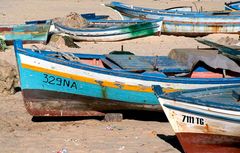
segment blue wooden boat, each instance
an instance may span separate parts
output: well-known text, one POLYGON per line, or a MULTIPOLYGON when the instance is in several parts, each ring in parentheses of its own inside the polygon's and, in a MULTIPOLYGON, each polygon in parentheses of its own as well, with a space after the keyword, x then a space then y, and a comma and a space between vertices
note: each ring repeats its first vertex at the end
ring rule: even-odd
POLYGON ((88 22, 87 26, 79 28, 76 28, 68 27, 56 21, 52 21, 56 29, 62 33, 66 34, 76 40, 85 41, 116 41, 130 39, 147 36, 154 35, 160 35, 162 27, 162 18, 158 18, 160 19, 152 20, 120 20, 88 20, 88 22))
POLYGON ((228 153, 240 153, 240 129, 240 86, 238 85, 236 86, 230 86, 209 88, 188 90, 179 92, 169 93, 167 94, 162 92, 160 86, 154 86, 154 90, 163 109, 169 121, 181 144, 185 152, 194 153, 198 153, 202 152, 207 153, 217 153, 221 152, 228 153))
POLYGON ((175 35, 194 36, 201 36, 213 33, 235 33, 237 34, 240 30, 240 12, 205 12, 183 11, 173 11, 154 9, 149 8, 137 7, 130 5, 125 4, 118 2, 112 2, 105 5, 119 12, 122 16, 122 18, 129 18, 152 19, 156 19, 160 17, 164 17, 163 24, 162 33, 165 34, 175 35))
POLYGON ((228 2, 230 3, 226 2, 225 3, 225 10, 233 11, 237 11, 240 10, 240 1, 237 1, 233 2, 228 2))
MULTIPOLYGON (((29 49, 23 47, 21 41, 15 41, 14 47, 19 71, 22 93, 26 108, 29 113, 34 116, 93 116, 102 115, 106 112, 112 111, 135 110, 162 111, 162 109, 152 89, 152 85, 160 85, 164 87, 164 91, 169 92, 177 90, 190 89, 205 87, 223 86, 227 85, 240 84, 240 73, 239 66, 237 72, 226 70, 225 78, 223 78, 222 68, 214 69, 202 63, 197 64, 193 62, 194 68, 190 68, 189 65, 174 59, 170 56, 145 56, 109 54, 105 55, 68 53, 29 49), (211 73, 208 77, 203 75, 211 73), (211 75, 214 77, 209 77, 211 75)), ((194 56, 190 55, 191 51, 186 50, 186 56, 196 57, 198 52, 194 50, 194 56)), ((173 56, 177 56, 177 51, 175 51, 173 56)), ((212 57, 218 56, 216 52, 212 57)), ((214 61, 212 58, 210 61, 214 61)))
POLYGON ((7 44, 12 44, 14 40, 21 39, 19 40, 23 40, 24 43, 42 43, 46 44, 50 27, 51 23, 51 21, 49 20, 44 20, 44 21, 37 23, 15 24, 17 25, 0 25, 0 38, 1 38, 6 41, 7 44))

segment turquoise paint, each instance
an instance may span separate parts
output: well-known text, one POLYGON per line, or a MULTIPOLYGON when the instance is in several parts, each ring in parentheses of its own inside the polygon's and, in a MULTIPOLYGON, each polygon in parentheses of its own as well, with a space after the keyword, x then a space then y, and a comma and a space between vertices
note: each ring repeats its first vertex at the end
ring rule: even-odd
POLYGON ((37 34, 32 35, 34 34, 16 34, 12 33, 10 34, 6 34, 5 36, 5 40, 18 40, 16 39, 25 40, 32 40, 41 41, 45 41, 47 38, 48 34, 47 33, 37 34))
POLYGON ((50 23, 46 23, 48 24, 30 24, 14 25, 9 27, 9 28, 13 28, 12 31, 0 31, 0 36, 1 34, 4 39, 4 40, 9 41, 18 40, 16 39, 27 41, 39 41, 44 42, 47 40, 48 36, 49 29, 50 27, 50 23))
POLYGON ((115 88, 103 87, 97 84, 92 84, 75 80, 61 77, 59 77, 55 75, 47 74, 56 78, 61 78, 71 82, 75 82, 76 84, 76 88, 73 87, 61 86, 56 85, 56 81, 55 79, 54 85, 47 83, 45 77, 44 73, 33 71, 29 69, 23 68, 20 65, 19 70, 20 68, 20 74, 21 88, 24 89, 33 89, 48 90, 52 91, 69 93, 99 98, 103 98, 120 101, 128 103, 148 104, 155 105, 159 105, 159 103, 156 97, 152 91, 152 93, 144 92, 139 92, 126 90, 122 90, 119 88, 115 88))

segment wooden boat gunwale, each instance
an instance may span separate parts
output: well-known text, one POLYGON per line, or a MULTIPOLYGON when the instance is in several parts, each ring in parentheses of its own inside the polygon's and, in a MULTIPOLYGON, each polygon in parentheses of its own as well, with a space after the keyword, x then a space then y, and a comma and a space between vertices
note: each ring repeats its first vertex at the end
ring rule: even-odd
MULTIPOLYGON (((85 29, 85 27, 81 28, 73 28, 65 26, 56 22, 53 23, 60 27, 73 32, 101 32, 118 30, 122 29, 127 28, 132 25, 130 25, 126 23, 134 23, 133 25, 137 25, 138 24, 139 26, 143 24, 149 23, 153 23, 155 25, 153 26, 149 26, 149 28, 155 28, 160 27, 157 24, 157 23, 162 21, 163 18, 159 18, 157 21, 157 19, 151 20, 137 20, 121 21, 121 20, 117 22, 121 22, 127 25, 119 26, 111 27, 99 29, 90 29, 86 27, 85 29), (155 24, 156 22, 156 26, 155 24)), ((92 21, 90 20, 91 23, 109 23, 107 22, 112 23, 116 21, 107 20, 105 21, 101 20, 103 21, 92 21)), ((120 33, 123 34, 125 33, 120 33)))
MULTIPOLYGON (((59 64, 70 67, 74 68, 81 69, 98 73, 120 77, 132 79, 138 79, 146 81, 153 81, 169 83, 183 83, 187 82, 187 84, 230 84, 228 83, 233 84, 240 83, 240 77, 232 78, 201 78, 173 77, 165 77, 167 78, 162 77, 152 76, 135 73, 124 70, 118 71, 120 70, 102 68, 76 62, 63 60, 61 59, 57 59, 53 57, 46 56, 40 53, 34 52, 29 49, 22 48, 21 41, 15 41, 17 42, 13 45, 16 49, 15 51, 18 53, 22 54, 36 58, 59 64)), ((85 56, 96 58, 96 56, 100 57, 100 58, 105 56, 103 55, 96 55, 86 54, 83 56, 87 57, 85 56)), ((83 55, 81 54, 74 54, 79 57, 83 55)), ((40 52, 44 53, 46 52, 42 51, 40 52)), ((50 53, 52 53, 51 52, 47 51, 50 53)), ((52 52, 54 53, 56 53, 57 52, 52 52)))
POLYGON ((185 91, 169 93, 168 94, 161 92, 161 86, 154 86, 154 90, 163 109, 173 129, 185 152, 206 152, 217 153, 221 152, 228 153, 238 153, 240 150, 239 146, 240 140, 240 135, 239 131, 240 123, 240 104, 238 99, 233 99, 231 92, 234 90, 240 91, 240 85, 229 85, 231 86, 218 87, 214 87, 198 89, 193 89, 185 91), (192 93, 196 98, 191 98, 192 93), (230 107, 229 104, 233 104, 230 107), (205 98, 201 98, 205 96, 205 98))
POLYGON ((226 17, 226 16, 230 17, 234 19, 235 17, 239 17, 240 15, 240 13, 238 12, 225 11, 207 12, 183 11, 176 11, 156 9, 140 7, 135 6, 131 5, 129 5, 119 2, 113 2, 110 4, 106 4, 107 7, 111 7, 111 4, 114 3, 115 3, 115 7, 119 7, 121 11, 121 9, 125 9, 129 11, 135 10, 133 11, 136 12, 141 12, 145 14, 152 14, 164 16, 171 16, 182 17, 197 18, 201 17, 202 18, 209 18, 209 17, 213 18, 217 18, 226 17))
MULTIPOLYGON (((206 101, 201 99, 197 99, 193 97, 188 97, 184 96, 184 94, 188 94, 195 93, 203 91, 209 91, 208 95, 209 95, 213 94, 211 91, 217 90, 219 90, 217 93, 216 91, 213 93, 215 94, 217 94, 221 92, 220 90, 224 90, 225 89, 239 87, 239 85, 222 86, 207 88, 203 88, 187 90, 186 90, 175 92, 163 94, 165 93, 161 92, 161 87, 157 85, 158 86, 153 86, 154 89, 157 96, 162 98, 179 102, 192 105, 199 105, 205 107, 209 107, 214 108, 221 109, 225 110, 227 108, 228 110, 235 111, 240 111, 240 104, 236 103, 232 103, 227 104, 219 102, 209 101, 211 100, 206 101), (219 105, 220 104, 222 105, 219 105)), ((163 105, 167 107, 171 107, 173 109, 177 109, 177 106, 175 107, 165 104, 163 105)), ((194 112, 191 110, 184 109, 186 110, 181 109, 181 111, 183 111, 194 112)), ((240 119, 236 121, 240 122, 240 119)), ((196 112, 195 113, 196 115, 196 112)))

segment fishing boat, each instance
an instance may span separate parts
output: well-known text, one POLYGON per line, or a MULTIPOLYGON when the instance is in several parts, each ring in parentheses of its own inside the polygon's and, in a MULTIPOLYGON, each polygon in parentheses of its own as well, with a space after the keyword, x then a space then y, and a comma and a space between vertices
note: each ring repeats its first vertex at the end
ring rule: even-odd
POLYGON ((14 40, 21 39, 19 40, 23 40, 24 43, 41 43, 46 44, 50 27, 51 23, 51 21, 49 20, 45 20, 40 23, 28 23, 24 24, 8 25, 0 25, 0 38, 1 38, 8 44, 12 44, 14 40))
POLYGON ((161 86, 154 86, 154 90, 163 109, 175 133, 183 148, 185 153, 217 153, 221 152, 228 153, 236 153, 240 152, 240 129, 240 86, 239 85, 235 86, 215 87, 212 88, 196 89, 170 93, 167 94, 162 92, 161 86))
POLYGON ((217 33, 235 33, 237 34, 240 30, 240 12, 219 12, 221 11, 215 12, 205 12, 183 11, 177 11, 153 9, 149 8, 137 7, 118 2, 113 2, 105 5, 119 12, 119 13, 123 19, 135 18, 146 19, 156 19, 160 17, 164 17, 163 22, 162 33, 171 35, 194 36, 203 36, 208 34, 217 33))
POLYGON ((130 39, 147 36, 154 35, 160 35, 162 26, 162 18, 158 18, 160 19, 152 20, 120 20, 87 20, 87 24, 86 26, 77 28, 73 27, 69 27, 64 25, 59 22, 53 22, 54 25, 56 29, 62 33, 66 34, 76 40, 85 41, 116 41, 130 39))
POLYGON ((237 1, 233 2, 228 2, 230 3, 226 2, 225 3, 225 10, 232 11, 236 11, 240 10, 240 1, 237 1))
POLYGON ((14 45, 17 62, 20 78, 21 89, 26 109, 32 116, 94 116, 103 115, 107 112, 130 110, 163 111, 152 89, 152 85, 160 85, 164 87, 164 91, 169 92, 178 90, 230 85, 236 84, 240 84, 240 74, 239 65, 235 70, 233 61, 223 56, 217 54, 210 54, 204 55, 204 50, 198 50, 191 54, 191 50, 180 51, 174 50, 171 56, 138 56, 130 54, 125 51, 115 51, 109 54, 104 55, 71 53, 63 52, 57 52, 23 48, 21 41, 15 41, 14 45), (225 67, 217 68, 211 68, 205 64, 197 62, 196 56, 200 51, 199 59, 207 63, 205 58, 209 58, 210 65, 214 67, 214 65, 218 67, 216 59, 221 62, 226 62, 225 67), (178 54, 181 59, 186 59, 185 61, 191 61, 192 65, 189 63, 184 63, 174 59, 178 58, 178 54), (225 68, 225 73, 222 72, 225 68))

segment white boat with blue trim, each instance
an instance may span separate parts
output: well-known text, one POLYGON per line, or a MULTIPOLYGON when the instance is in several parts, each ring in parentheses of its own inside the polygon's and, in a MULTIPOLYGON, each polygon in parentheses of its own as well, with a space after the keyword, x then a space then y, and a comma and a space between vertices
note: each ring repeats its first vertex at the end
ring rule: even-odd
POLYGON ((240 30, 240 12, 226 12, 222 11, 214 12, 205 12, 183 11, 176 11, 166 10, 154 9, 150 8, 138 7, 118 2, 113 2, 105 5, 119 12, 123 19, 135 18, 146 19, 156 19, 160 17, 164 17, 163 22, 162 33, 165 34, 173 35, 196 36, 203 36, 208 34, 217 33, 233 33, 237 34, 240 30))
POLYGON ((163 93, 160 86, 154 86, 154 90, 163 109, 185 152, 192 153, 236 153, 240 152, 240 101, 240 86, 239 85, 235 86, 215 87, 211 88, 199 89, 187 90, 179 92, 168 93, 163 93))
POLYGON ((66 34, 72 38, 76 40, 83 41, 117 41, 131 39, 141 37, 154 35, 158 35, 158 37, 161 33, 162 26, 162 22, 163 18, 158 18, 160 19, 146 20, 93 20, 87 20, 87 25, 83 27, 79 28, 71 27, 66 26, 59 22, 53 20, 53 23, 56 29, 62 33, 66 34))

